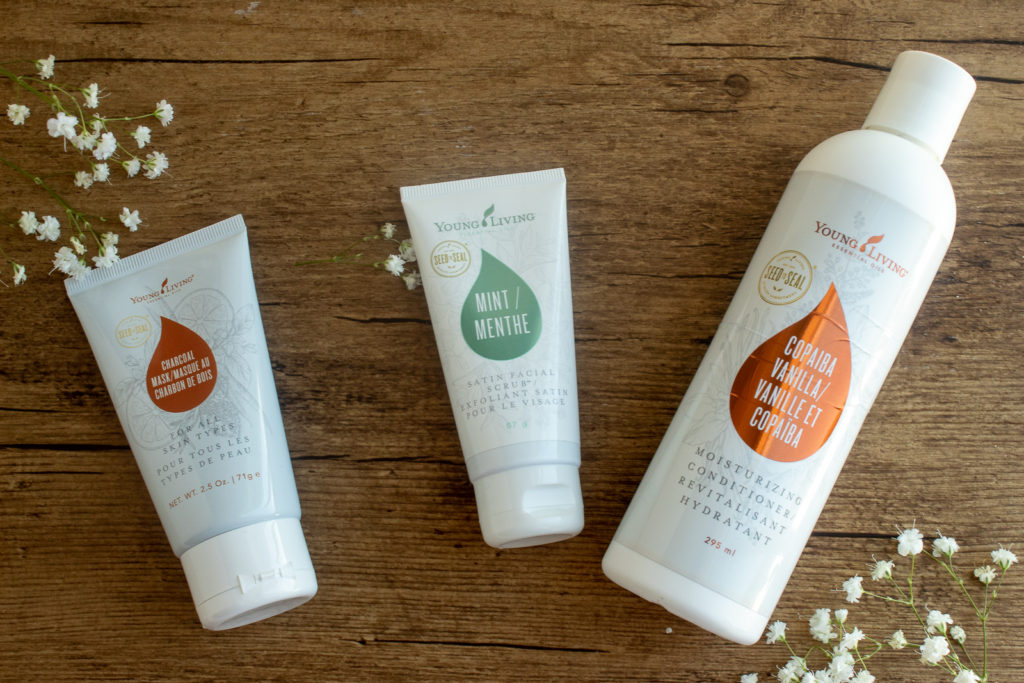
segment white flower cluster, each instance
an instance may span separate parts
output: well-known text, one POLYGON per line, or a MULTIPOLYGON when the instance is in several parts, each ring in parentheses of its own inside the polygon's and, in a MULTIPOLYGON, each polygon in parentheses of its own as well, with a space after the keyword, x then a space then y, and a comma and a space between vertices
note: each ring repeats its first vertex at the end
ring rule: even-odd
POLYGON ((393 253, 385 260, 377 264, 387 272, 397 277, 401 277, 405 283, 408 290, 413 290, 421 284, 421 277, 419 273, 414 271, 406 272, 406 267, 408 263, 416 262, 417 258, 414 247, 410 239, 399 242, 395 239, 396 227, 393 223, 387 222, 380 229, 381 236, 386 240, 398 242, 398 253, 393 253))
POLYGON ((389 241, 397 245, 397 253, 393 253, 383 260, 369 264, 376 269, 381 269, 394 276, 402 279, 408 290, 414 290, 422 284, 421 274, 407 267, 418 260, 412 240, 397 240, 396 235, 397 229, 396 225, 387 221, 378 231, 359 240, 331 258, 300 262, 296 265, 306 265, 349 262, 358 263, 363 256, 362 252, 355 252, 358 247, 368 242, 379 240, 389 241))
MULTIPOLYGON (((87 160, 88 168, 74 172, 74 185, 84 190, 111 181, 111 163, 118 164, 129 178, 140 174, 151 180, 159 177, 170 167, 167 155, 155 150, 144 154, 122 144, 114 127, 128 125, 135 128, 126 134, 141 151, 152 141, 152 129, 138 122, 151 118, 166 126, 174 119, 174 108, 165 100, 159 101, 151 112, 137 116, 104 116, 97 112, 103 92, 96 82, 78 89, 50 82, 55 70, 55 56, 34 61, 36 76, 21 76, 0 67, 0 76, 9 80, 20 90, 44 99, 53 115, 45 122, 49 137, 62 140, 66 151, 69 145, 87 160)), ((110 267, 118 260, 117 233, 95 231, 94 219, 107 220, 78 210, 41 178, 0 156, 0 163, 31 181, 57 201, 68 221, 70 246, 61 247, 55 254, 53 264, 55 269, 71 277, 81 278, 93 267, 110 267), (97 251, 90 267, 85 257, 88 243, 94 244, 97 251)), ((46 215, 40 220, 33 211, 23 211, 17 225, 25 235, 33 235, 39 240, 53 242, 61 237, 61 223, 56 216, 46 215)), ((13 126, 24 126, 32 113, 27 105, 12 102, 7 108, 7 118, 13 126)), ((142 222, 137 211, 124 207, 119 221, 133 233, 142 222)), ((12 266, 15 286, 26 281, 26 267, 10 258, 0 247, 0 256, 12 266)))
MULTIPOLYGON (((866 661, 884 649, 899 650, 912 646, 918 649, 922 663, 944 669, 952 678, 952 683, 976 683, 989 679, 990 673, 984 669, 979 674, 974 669, 975 663, 967 649, 967 631, 952 616, 937 609, 931 609, 922 618, 914 588, 915 559, 924 552, 924 536, 917 528, 901 529, 895 538, 898 555, 911 558, 905 582, 895 579, 895 561, 877 559, 871 566, 871 581, 884 583, 890 590, 882 592, 866 591, 863 584, 865 578, 855 574, 841 585, 848 602, 857 603, 866 595, 892 604, 906 606, 913 612, 922 628, 919 642, 911 642, 901 628, 884 641, 873 639, 857 627, 848 628, 849 611, 845 609, 817 609, 808 621, 810 637, 823 645, 814 645, 801 657, 786 639, 786 622, 774 620, 765 633, 766 644, 784 643, 791 657, 776 673, 778 683, 871 683, 876 680, 866 667, 866 661), (807 659, 816 651, 824 652, 827 660, 825 667, 814 670, 807 659)), ((931 558, 954 580, 982 625, 982 648, 987 649, 987 631, 986 626, 997 592, 989 585, 1001 579, 1018 558, 1011 550, 1002 546, 990 553, 993 564, 977 567, 973 574, 984 587, 984 599, 975 601, 953 564, 953 556, 961 550, 955 539, 939 533, 931 543, 931 558)), ((757 683, 757 674, 744 674, 740 683, 757 683)), ((987 659, 981 659, 982 666, 987 668, 987 659)))

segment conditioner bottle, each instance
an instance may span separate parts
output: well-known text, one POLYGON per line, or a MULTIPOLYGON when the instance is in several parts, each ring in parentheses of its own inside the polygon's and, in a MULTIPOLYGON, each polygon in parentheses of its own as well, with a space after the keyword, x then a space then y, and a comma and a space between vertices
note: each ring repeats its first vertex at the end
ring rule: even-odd
POLYGON ((818 145, 798 164, 718 330, 603 559, 603 571, 618 584, 713 633, 748 645, 759 638, 790 576, 867 413, 906 336, 950 242, 955 223, 955 200, 941 164, 976 85, 971 76, 957 65, 927 52, 906 52, 899 55, 861 130, 842 133, 818 145))

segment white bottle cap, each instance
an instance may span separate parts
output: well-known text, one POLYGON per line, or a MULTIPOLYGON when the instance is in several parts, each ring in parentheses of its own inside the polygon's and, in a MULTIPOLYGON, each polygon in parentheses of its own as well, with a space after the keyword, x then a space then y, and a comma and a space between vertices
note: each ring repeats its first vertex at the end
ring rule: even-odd
POLYGON ((282 518, 245 526, 219 535, 200 543, 183 554, 181 560, 194 602, 203 627, 212 630, 226 630, 258 621, 291 609, 309 600, 317 591, 316 578, 299 520, 295 518, 282 518))
POLYGON ((532 464, 486 475, 474 480, 474 486, 481 528, 485 542, 496 548, 518 548, 555 542, 573 537, 583 529, 583 504, 577 466, 562 464, 532 464))
POLYGON ((898 55, 888 77, 864 123, 863 128, 886 131, 909 139, 928 148, 942 162, 967 107, 976 89, 975 81, 967 71, 950 61, 929 53, 917 51, 907 51, 898 55))

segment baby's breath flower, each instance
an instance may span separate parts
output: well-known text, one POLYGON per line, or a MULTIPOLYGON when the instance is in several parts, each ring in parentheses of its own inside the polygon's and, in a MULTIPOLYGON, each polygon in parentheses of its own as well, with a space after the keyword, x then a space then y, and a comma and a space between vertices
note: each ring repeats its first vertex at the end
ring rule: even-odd
POLYGON ((43 220, 39 225, 37 229, 38 234, 37 240, 55 241, 60 237, 60 225, 58 220, 52 216, 44 216, 43 220))
POLYGON ((73 236, 69 240, 74 250, 75 254, 80 255, 84 254, 86 250, 85 246, 83 245, 77 237, 73 236))
POLYGON ((109 132, 102 133, 99 142, 93 152, 94 157, 98 160, 102 161, 108 159, 113 155, 117 148, 117 142, 113 133, 109 132))
POLYGON ((26 273, 25 268, 23 265, 16 263, 12 263, 13 271, 13 282, 15 286, 20 285, 25 282, 26 278, 26 273))
POLYGON ((75 254, 70 248, 63 246, 55 254, 53 262, 54 267, 61 272, 70 275, 73 264, 79 263, 78 259, 75 254))
POLYGON ((111 244, 107 244, 102 246, 100 255, 92 257, 92 259, 96 267, 110 268, 119 258, 116 245, 111 244))
POLYGON ((133 177, 141 170, 141 161, 137 158, 132 157, 132 159, 122 162, 122 165, 129 177, 133 177))
POLYGON ((174 111, 172 106, 166 100, 162 100, 156 104, 156 110, 154 115, 165 127, 174 119, 174 111))
POLYGON ((812 637, 826 644, 837 635, 831 628, 830 609, 826 608, 818 608, 809 621, 810 632, 812 637))
POLYGON ((416 272, 411 272, 401 276, 407 287, 407 290, 411 291, 417 288, 422 282, 420 273, 416 272))
POLYGON ((63 112, 58 112, 56 118, 52 118, 48 119, 47 124, 49 135, 54 138, 63 137, 68 140, 72 140, 76 134, 75 129, 79 122, 77 117, 69 115, 63 112))
POLYGON ((121 223, 127 227, 132 232, 136 231, 142 222, 139 216, 138 210, 133 211, 124 206, 119 216, 121 223))
POLYGON ((949 644, 946 638, 941 635, 932 636, 926 637, 924 642, 920 647, 921 659, 922 663, 937 664, 943 660, 950 652, 949 644))
POLYGON ((130 133, 130 135, 136 142, 139 148, 144 148, 146 144, 150 142, 151 138, 151 129, 148 127, 143 125, 139 125, 134 132, 130 133))
POLYGON ((73 146, 80 151, 91 150, 95 148, 98 140, 97 136, 84 130, 81 132, 74 136, 71 140, 73 146))
POLYGON ((959 551, 959 546, 953 537, 948 537, 940 535, 932 541, 932 555, 935 557, 950 557, 954 554, 959 551))
POLYGON ((67 274, 76 280, 80 280, 86 276, 92 269, 92 268, 81 261, 77 260, 70 266, 67 274))
POLYGON ((404 271, 405 263, 398 254, 392 254, 383 262, 383 269, 395 276, 401 276, 402 272, 404 271))
POLYGON ((834 680, 839 681, 848 681, 852 676, 854 672, 855 660, 851 652, 842 651, 834 655, 829 665, 829 671, 832 675, 834 680))
POLYGON ((867 669, 864 669, 859 672, 851 679, 851 683, 875 683, 876 679, 867 669))
POLYGON ((409 239, 401 242, 399 249, 400 256, 407 262, 415 262, 417 259, 413 244, 409 239))
POLYGON ((93 166, 93 179, 97 182, 105 182, 109 181, 109 172, 110 172, 108 164, 104 162, 105 163, 100 163, 93 166))
POLYGON ((961 645, 965 643, 966 639, 966 633, 964 629, 959 625, 954 625, 950 630, 950 637, 955 641, 961 645))
POLYGON ((896 630, 885 643, 894 650, 899 650, 904 648, 909 644, 902 630, 896 630))
POLYGON ((85 106, 94 109, 98 107, 99 88, 97 83, 91 83, 88 87, 81 90, 85 99, 85 106))
POLYGON ((101 246, 104 249, 118 244, 119 239, 119 235, 115 233, 111 232, 107 232, 102 234, 100 238, 101 246))
POLYGON ((786 622, 776 620, 768 628, 766 634, 766 644, 773 644, 779 641, 785 641, 786 622))
POLYGON ((1017 556, 1010 550, 1000 545, 1000 548, 992 551, 991 554, 992 560, 1004 571, 1008 570, 1011 565, 1018 562, 1017 556))
POLYGON ((843 588, 846 592, 846 601, 853 603, 858 603, 864 592, 862 587, 863 577, 856 575, 843 582, 843 588))
POLYGON ((13 125, 24 125, 26 118, 30 115, 30 111, 27 106, 19 104, 9 104, 7 111, 7 116, 13 125))
POLYGON ((915 528, 910 528, 902 531, 896 538, 898 542, 898 552, 900 556, 916 555, 922 552, 923 548, 923 536, 919 530, 915 528))
POLYGON ((393 223, 387 222, 380 228, 381 235, 386 239, 393 239, 396 230, 396 226, 393 223))
POLYGON ((803 658, 793 655, 784 666, 779 669, 777 676, 779 683, 798 683, 802 673, 806 673, 806 662, 803 658))
POLYGON ((834 616, 836 621, 840 624, 844 624, 848 618, 849 610, 844 608, 835 610, 834 616))
POLYGON ((757 683, 758 677, 756 673, 751 673, 749 674, 745 674, 740 677, 740 683, 757 683))
POLYGON ((945 634, 948 626, 953 624, 953 619, 949 614, 945 614, 938 610, 931 610, 928 614, 926 620, 926 629, 929 634, 945 634))
POLYGON ((144 165, 147 170, 144 175, 149 179, 154 179, 161 175, 169 166, 167 158, 163 153, 155 151, 147 155, 144 165))
POLYGON ((38 71, 40 78, 44 79, 48 79, 54 75, 55 56, 51 54, 48 58, 36 60, 35 65, 38 71))
POLYGON ((858 645, 866 636, 864 632, 859 627, 855 627, 853 630, 845 634, 840 642, 840 649, 845 650, 855 649, 858 645))
POLYGON ((973 670, 965 669, 961 669, 953 680, 953 683, 979 683, 980 678, 973 670))
POLYGON ((974 575, 982 584, 989 585, 996 577, 996 572, 994 568, 988 565, 974 568, 974 575))
POLYGON ((25 235, 32 235, 36 233, 39 227, 39 223, 34 212, 30 211, 22 211, 18 223, 25 235))
POLYGON ((84 189, 89 189, 95 180, 91 172, 85 171, 78 171, 75 175, 75 185, 84 189))
POLYGON ((872 570, 871 577, 874 580, 890 579, 892 576, 892 572, 894 565, 893 561, 885 560, 876 561, 872 570))

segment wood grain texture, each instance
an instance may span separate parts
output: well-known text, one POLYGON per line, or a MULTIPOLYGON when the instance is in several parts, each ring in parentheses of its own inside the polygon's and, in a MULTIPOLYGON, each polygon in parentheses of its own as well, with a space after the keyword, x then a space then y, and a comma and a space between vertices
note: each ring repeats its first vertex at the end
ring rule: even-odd
MULTIPOLYGON (((991 546, 1022 540, 1024 291, 1021 284, 1024 87, 1024 19, 1017 1, 963 2, 842 0, 755 2, 303 2, 167 3, 16 2, 4 6, 5 59, 57 54, 60 77, 108 89, 110 109, 137 108, 166 97, 177 109, 174 123, 154 136, 171 158, 170 178, 90 190, 89 206, 113 216, 126 202, 142 210, 144 227, 121 243, 129 254, 239 212, 247 218, 257 289, 321 592, 307 606, 265 622, 216 635, 200 629, 179 564, 168 547, 80 327, 57 279, 45 277, 47 250, 4 227, 0 246, 28 257, 29 285, 0 295, 0 680, 305 680, 734 681, 754 670, 768 680, 785 658, 778 646, 732 646, 615 587, 601 575, 600 558, 738 284, 792 170, 814 143, 860 125, 896 53, 909 48, 938 51, 974 73, 980 85, 945 164, 957 193, 960 220, 952 246, 777 610, 795 632, 817 606, 843 606, 833 588, 890 548, 895 523, 953 534, 965 545, 965 567, 984 560, 991 546), (559 166, 567 172, 587 528, 572 542, 501 552, 483 545, 422 294, 361 268, 293 266, 299 260, 327 256, 388 220, 403 225, 399 186, 559 166)), ((1018 576, 1005 587, 991 625, 994 681, 1024 680, 1024 659, 1013 637, 1023 624, 1024 583, 1018 576)), ((879 680, 947 681, 906 651, 871 661, 879 680)), ((40 202, 32 188, 4 175, 0 205, 6 217, 40 202)), ((47 153, 46 141, 2 125, 0 145, 26 155, 47 153)), ((855 607, 877 635, 894 624, 893 610, 855 607)), ((929 602, 967 621, 964 606, 938 588, 925 588, 929 602)))

